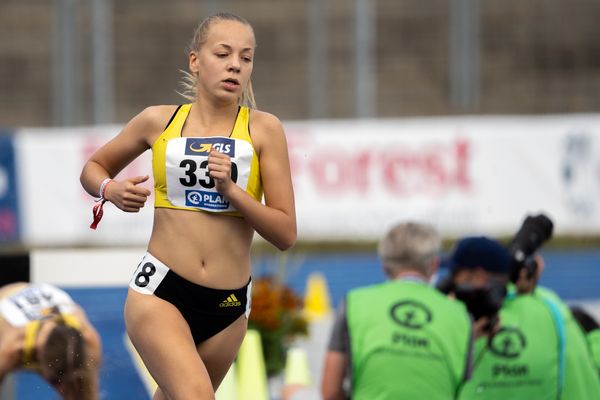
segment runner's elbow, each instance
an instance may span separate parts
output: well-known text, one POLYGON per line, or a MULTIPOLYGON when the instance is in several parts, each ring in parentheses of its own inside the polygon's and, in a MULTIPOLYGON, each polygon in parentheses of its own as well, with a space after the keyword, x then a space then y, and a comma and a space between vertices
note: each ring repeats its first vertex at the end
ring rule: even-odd
POLYGON ((292 230, 290 230, 283 235, 282 235, 278 241, 273 243, 279 250, 284 251, 289 249, 296 243, 297 237, 297 232, 295 228, 292 230))

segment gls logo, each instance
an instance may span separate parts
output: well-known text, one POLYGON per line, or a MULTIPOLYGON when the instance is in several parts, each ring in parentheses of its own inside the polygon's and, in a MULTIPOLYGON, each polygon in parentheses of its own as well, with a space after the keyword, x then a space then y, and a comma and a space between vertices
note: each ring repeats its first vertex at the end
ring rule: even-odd
POLYGON ((527 345, 526 339, 523 333, 518 328, 510 327, 503 327, 495 335, 490 345, 490 350, 497 356, 510 359, 518 357, 523 352, 527 345))
POLYGON ((224 154, 234 157, 235 151, 235 140, 233 139, 221 137, 214 137, 210 138, 186 138, 185 155, 207 156, 213 148, 214 149, 224 154))
POLYGON ((426 306, 419 302, 408 300, 409 301, 404 301, 394 304, 390 310, 391 317, 397 324, 410 329, 419 329, 426 325, 432 321, 432 313, 426 306))

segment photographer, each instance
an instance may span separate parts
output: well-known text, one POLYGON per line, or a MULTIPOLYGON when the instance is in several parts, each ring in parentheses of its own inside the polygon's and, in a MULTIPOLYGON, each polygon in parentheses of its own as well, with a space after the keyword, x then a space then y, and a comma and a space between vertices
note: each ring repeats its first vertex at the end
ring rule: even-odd
POLYGON ((486 315, 493 321, 499 315, 500 325, 486 340, 478 340, 475 345, 473 378, 464 385, 460 392, 459 399, 591 399, 600 398, 600 383, 594 373, 590 355, 585 346, 585 339, 565 304, 552 291, 536 286, 543 267, 543 259, 535 253, 552 234, 552 222, 544 216, 527 218, 507 249, 497 242, 487 238, 467 238, 459 241, 450 258, 450 276, 442 288, 465 302, 472 314, 486 315), (515 284, 508 284, 508 291, 504 285, 510 280, 515 284))
POLYGON ((596 373, 593 358, 584 333, 567 305, 552 290, 537 285, 545 265, 543 258, 538 252, 544 242, 551 238, 553 231, 553 223, 544 213, 534 216, 528 215, 508 246, 513 260, 511 279, 514 284, 514 293, 509 293, 510 296, 530 295, 544 302, 548 309, 552 313, 562 352, 560 361, 561 369, 559 379, 562 399, 600 399, 600 381, 596 373))
POLYGON ((438 268, 440 244, 440 237, 434 229, 426 225, 411 223, 405 223, 394 226, 381 241, 378 248, 378 254, 389 281, 381 284, 358 288, 350 291, 338 311, 325 361, 322 384, 322 395, 325 400, 344 399, 350 393, 353 400, 442 399, 453 399, 462 383, 470 375, 472 335, 472 326, 464 305, 457 301, 449 299, 429 285, 429 280, 438 268), (344 388, 345 378, 350 378, 352 388, 344 388))
POLYGON ((592 358, 600 376, 600 325, 583 307, 577 306, 571 306, 570 309, 575 319, 584 332, 592 355, 592 358))

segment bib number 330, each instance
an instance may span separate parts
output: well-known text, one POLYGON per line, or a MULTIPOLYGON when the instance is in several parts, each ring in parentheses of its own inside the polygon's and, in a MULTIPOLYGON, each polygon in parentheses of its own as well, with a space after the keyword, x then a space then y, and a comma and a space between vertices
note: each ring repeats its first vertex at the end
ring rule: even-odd
MULTIPOLYGON (((202 161, 198 164, 194 159, 183 159, 179 165, 183 170, 185 176, 183 178, 179 178, 179 182, 186 187, 193 187, 198 185, 206 189, 211 189, 215 187, 215 180, 209 175, 208 166, 208 159, 202 161)), ((237 182, 238 174, 238 169, 236 164, 232 161, 231 166, 231 180, 235 183, 237 182)))

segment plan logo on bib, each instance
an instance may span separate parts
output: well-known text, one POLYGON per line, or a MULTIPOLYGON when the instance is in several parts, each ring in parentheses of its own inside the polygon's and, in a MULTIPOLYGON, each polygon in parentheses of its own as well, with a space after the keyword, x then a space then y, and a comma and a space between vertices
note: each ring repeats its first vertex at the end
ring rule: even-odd
POLYGON ((214 192, 205 191, 197 190, 185 190, 185 205, 189 207, 195 207, 214 210, 225 210, 229 208, 229 201, 222 195, 218 193, 214 192))

